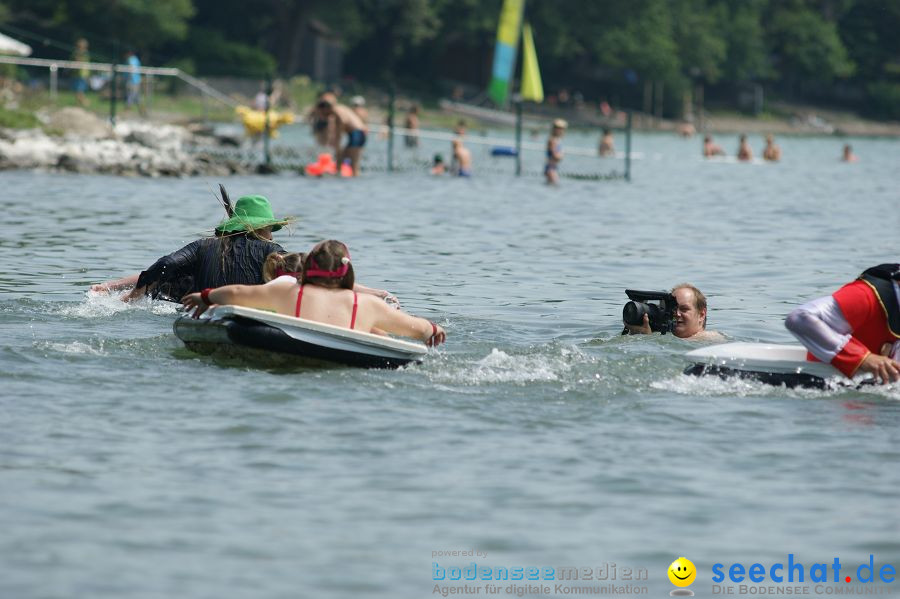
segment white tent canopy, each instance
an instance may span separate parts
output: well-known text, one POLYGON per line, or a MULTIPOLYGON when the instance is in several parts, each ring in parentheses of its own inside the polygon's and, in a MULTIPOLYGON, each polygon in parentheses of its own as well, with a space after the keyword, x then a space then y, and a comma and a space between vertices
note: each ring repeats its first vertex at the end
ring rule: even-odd
POLYGON ((10 37, 0 33, 0 54, 11 54, 23 56, 29 56, 32 51, 31 47, 10 37))

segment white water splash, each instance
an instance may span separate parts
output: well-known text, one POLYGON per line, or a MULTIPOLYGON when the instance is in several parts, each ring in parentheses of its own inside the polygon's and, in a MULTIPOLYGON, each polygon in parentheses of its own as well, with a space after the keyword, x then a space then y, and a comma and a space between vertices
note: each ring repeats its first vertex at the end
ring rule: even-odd
POLYGON ((480 385, 501 383, 524 384, 534 382, 550 382, 559 380, 572 369, 572 360, 574 353, 571 349, 561 347, 557 354, 512 355, 494 347, 489 354, 474 364, 462 365, 460 367, 442 371, 434 378, 462 385, 480 385))
POLYGON ((88 291, 85 295, 85 299, 80 303, 63 307, 57 313, 62 316, 93 319, 94 318, 107 318, 118 313, 134 310, 145 310, 157 315, 175 314, 177 305, 171 302, 155 301, 148 299, 142 299, 126 303, 121 300, 124 294, 111 294, 88 291))
POLYGON ((100 347, 98 348, 83 342, 77 341, 67 342, 46 342, 36 344, 39 348, 55 352, 68 354, 101 356, 107 354, 103 349, 102 339, 99 343, 100 347))

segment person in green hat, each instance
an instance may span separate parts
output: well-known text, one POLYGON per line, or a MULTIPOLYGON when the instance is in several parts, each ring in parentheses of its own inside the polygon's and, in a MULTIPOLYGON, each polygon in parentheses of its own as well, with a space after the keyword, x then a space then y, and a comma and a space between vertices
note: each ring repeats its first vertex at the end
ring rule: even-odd
MULTIPOLYGON (((214 236, 200 239, 158 260, 139 274, 91 286, 92 291, 102 293, 134 287, 130 292, 122 296, 123 302, 149 295, 153 298, 180 303, 182 296, 205 289, 235 284, 252 285, 265 283, 264 268, 267 257, 274 253, 283 254, 287 252, 278 244, 272 241, 272 233, 292 221, 292 217, 276 218, 267 199, 260 195, 242 196, 233 207, 224 188, 220 187, 228 218, 216 227, 214 236)), ((397 299, 387 291, 367 287, 358 283, 353 287, 357 292, 371 294, 399 307, 397 299)))
POLYGON ((179 301, 185 290, 196 291, 210 286, 214 281, 223 284, 263 284, 262 267, 268 255, 275 252, 284 253, 283 247, 272 241, 272 232, 279 230, 292 219, 286 218, 276 218, 267 199, 259 194, 240 197, 227 219, 215 228, 215 236, 198 240, 171 254, 161 258, 140 274, 131 293, 126 297, 126 301, 146 295, 169 301, 179 301))
POLYGON ((223 202, 229 217, 216 227, 214 236, 199 239, 168 255, 162 257, 140 274, 92 286, 92 291, 105 292, 134 286, 133 290, 121 298, 127 301, 148 295, 156 299, 178 302, 183 295, 209 287, 228 284, 263 284, 263 264, 270 253, 284 253, 282 246, 272 241, 272 233, 290 222, 291 218, 276 218, 267 199, 259 194, 240 197, 231 210, 231 203, 223 189, 223 202))

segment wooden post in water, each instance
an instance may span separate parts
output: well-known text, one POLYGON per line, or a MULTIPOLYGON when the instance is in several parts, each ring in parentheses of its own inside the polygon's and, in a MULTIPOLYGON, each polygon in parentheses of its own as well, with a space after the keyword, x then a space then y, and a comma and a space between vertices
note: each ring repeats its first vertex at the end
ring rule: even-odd
POLYGON ((626 127, 625 168, 625 178, 629 183, 631 180, 631 152, 632 130, 632 110, 629 109, 627 113, 626 127))
POLYGON ((112 63, 110 66, 111 70, 110 87, 110 122, 114 127, 116 123, 116 104, 117 88, 118 84, 117 79, 117 74, 116 61, 120 59, 119 48, 119 41, 115 40, 113 44, 113 58, 112 63))
POLYGON ((396 94, 395 84, 391 82, 389 89, 388 122, 388 140, 387 163, 387 168, 388 172, 393 172, 394 135, 395 98, 396 94))
POLYGON ((516 113, 516 124, 515 128, 516 148, 516 177, 521 176, 522 165, 521 154, 522 121, 522 114, 523 110, 521 97, 515 99, 516 113))
POLYGON ((116 107, 117 85, 118 85, 117 78, 117 72, 116 65, 112 63, 111 67, 110 90, 110 122, 114 127, 116 123, 116 107))
POLYGON ((264 106, 265 114, 263 138, 264 144, 264 164, 266 172, 271 172, 271 165, 270 142, 271 133, 270 116, 270 104, 273 91, 273 87, 271 74, 267 74, 266 78, 265 93, 265 102, 264 106))

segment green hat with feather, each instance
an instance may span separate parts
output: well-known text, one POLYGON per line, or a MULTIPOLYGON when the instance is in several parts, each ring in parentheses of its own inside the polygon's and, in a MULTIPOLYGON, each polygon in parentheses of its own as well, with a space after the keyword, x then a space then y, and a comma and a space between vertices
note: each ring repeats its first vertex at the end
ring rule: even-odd
POLYGON ((239 198, 234 207, 232 216, 217 226, 216 231, 223 234, 255 230, 271 226, 273 231, 277 231, 290 222, 290 218, 275 218, 268 200, 262 195, 250 195, 239 198))

